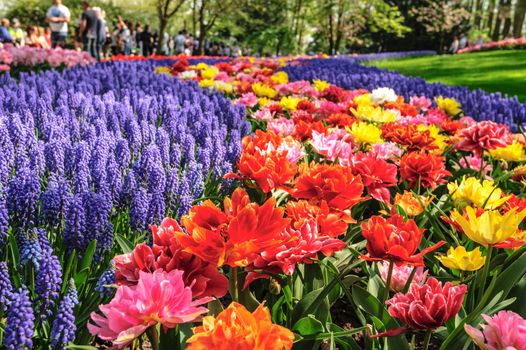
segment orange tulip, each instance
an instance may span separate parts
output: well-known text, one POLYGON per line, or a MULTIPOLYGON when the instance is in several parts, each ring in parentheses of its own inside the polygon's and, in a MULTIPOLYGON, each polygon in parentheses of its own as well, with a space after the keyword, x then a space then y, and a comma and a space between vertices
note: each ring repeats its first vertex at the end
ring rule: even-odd
POLYGON ((346 232, 348 225, 345 221, 345 217, 342 213, 334 212, 332 213, 324 200, 319 206, 317 206, 304 200, 297 201, 299 202, 291 201, 287 202, 286 207, 286 212, 288 217, 292 218, 292 224, 295 229, 299 229, 303 225, 305 221, 313 220, 317 223, 320 234, 334 238, 346 232))
POLYGON ((294 339, 294 334, 288 329, 272 323, 269 309, 262 304, 251 314, 243 305, 233 302, 227 309, 223 311, 215 318, 211 316, 204 317, 202 326, 193 328, 194 335, 186 341, 189 343, 188 350, 207 350, 211 349, 220 350, 276 350, 291 349, 294 339))
MULTIPOLYGON (((314 162, 309 165, 303 163, 300 167, 300 174, 295 183, 295 188, 291 190, 292 196, 299 199, 306 199, 311 201, 316 204, 325 201, 331 209, 348 212, 354 205, 369 198, 362 196, 364 186, 360 176, 353 175, 350 167, 345 167, 335 164, 330 165, 315 163, 314 162)), ((349 215, 348 222, 355 222, 349 215)))
MULTIPOLYGON (((272 131, 263 132, 257 129, 255 137, 249 136, 245 137, 242 142, 243 150, 238 164, 239 174, 243 177, 254 180, 263 192, 267 193, 276 188, 284 184, 295 176, 297 169, 296 165, 291 163, 287 157, 287 151, 277 151, 283 140, 272 131)), ((237 177, 228 173, 226 177, 237 177)))
POLYGON ((259 253, 273 246, 281 244, 280 235, 284 229, 290 225, 290 219, 284 218, 284 208, 275 208, 275 199, 271 198, 262 205, 250 202, 248 194, 242 189, 238 188, 233 194, 231 199, 226 198, 224 202, 224 213, 209 200, 200 205, 192 207, 188 215, 183 216, 181 221, 188 233, 176 232, 177 239, 184 248, 184 250, 218 266, 226 264, 230 266, 246 266, 256 258, 259 253))

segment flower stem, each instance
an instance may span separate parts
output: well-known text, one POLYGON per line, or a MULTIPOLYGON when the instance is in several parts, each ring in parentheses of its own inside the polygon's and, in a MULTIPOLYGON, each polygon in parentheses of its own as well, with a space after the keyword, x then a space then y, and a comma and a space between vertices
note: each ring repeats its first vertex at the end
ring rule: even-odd
POLYGON ((159 334, 157 330, 156 325, 149 327, 146 332, 149 340, 151 344, 152 349, 155 350, 159 350, 159 342, 160 344, 159 334))
POLYGON ((429 346, 431 338, 432 332, 432 331, 428 329, 426 332, 424 339, 423 346, 422 345, 422 350, 427 350, 429 346))
POLYGON ((239 301, 239 297, 238 278, 238 268, 233 266, 232 271, 233 287, 233 291, 232 295, 233 301, 237 302, 239 301))
POLYGON ((392 276, 394 267, 394 262, 391 260, 389 260, 389 268, 388 273, 382 298, 380 301, 381 303, 380 313, 379 317, 381 321, 382 320, 385 307, 385 302, 388 297, 389 293, 392 276))
POLYGON ((484 293, 486 280, 488 276, 493 248, 493 245, 489 244, 487 250, 486 259, 484 267, 482 273, 482 275, 480 283, 480 292, 478 300, 480 301, 482 298, 484 293))

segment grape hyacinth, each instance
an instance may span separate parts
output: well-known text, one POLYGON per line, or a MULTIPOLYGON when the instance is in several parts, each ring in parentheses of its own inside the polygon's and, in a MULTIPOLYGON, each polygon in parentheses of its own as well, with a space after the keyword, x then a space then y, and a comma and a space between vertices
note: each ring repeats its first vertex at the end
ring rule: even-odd
POLYGON ((28 290, 25 288, 21 288, 12 294, 12 299, 11 299, 7 316, 6 326, 4 332, 3 343, 7 350, 17 350, 32 349, 33 345, 32 338, 34 334, 34 321, 35 317, 32 308, 28 290))
POLYGON ((9 277, 9 273, 8 268, 6 262, 1 261, 0 264, 0 310, 7 311, 7 308, 12 296, 12 285, 9 277))
POLYGON ((76 289, 73 281, 70 281, 69 289, 61 302, 52 326, 51 333, 51 338, 52 340, 51 345, 53 349, 66 349, 67 344, 75 339, 75 334, 76 330, 74 308, 79 303, 76 289))
POLYGON ((101 298, 109 297, 113 295, 115 290, 114 288, 108 286, 115 283, 115 267, 112 261, 109 268, 100 276, 94 291, 98 292, 101 298))

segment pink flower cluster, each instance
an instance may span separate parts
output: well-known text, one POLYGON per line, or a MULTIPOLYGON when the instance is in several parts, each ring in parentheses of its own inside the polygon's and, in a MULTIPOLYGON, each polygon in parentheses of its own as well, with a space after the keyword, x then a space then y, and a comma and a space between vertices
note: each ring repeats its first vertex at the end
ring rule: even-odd
POLYGON ((468 324, 464 325, 465 331, 481 349, 488 350, 526 350, 526 320, 517 314, 511 311, 501 311, 492 317, 486 315, 482 315, 487 324, 483 325, 481 331, 468 324))
POLYGON ((494 41, 486 43, 482 45, 475 45, 459 50, 458 53, 466 53, 479 51, 483 51, 514 47, 512 48, 526 48, 526 37, 522 37, 520 38, 510 38, 498 41, 494 41))
POLYGON ((73 50, 67 50, 59 48, 55 49, 46 49, 24 46, 19 48, 11 45, 6 45, 2 48, 0 48, 0 71, 8 70, 5 66, 9 67, 18 66, 34 66, 47 63, 52 67, 58 67, 62 65, 68 67, 72 67, 78 65, 84 66, 91 63, 95 63, 95 59, 90 56, 87 52, 80 52, 73 50))

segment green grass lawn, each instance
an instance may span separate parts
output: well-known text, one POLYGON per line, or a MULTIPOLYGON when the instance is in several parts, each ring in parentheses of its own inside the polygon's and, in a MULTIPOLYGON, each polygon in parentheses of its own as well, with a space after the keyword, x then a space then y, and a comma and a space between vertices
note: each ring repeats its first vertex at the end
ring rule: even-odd
POLYGON ((405 75, 422 77, 430 82, 439 82, 449 85, 460 85, 475 89, 479 88, 489 92, 499 92, 506 93, 511 96, 517 95, 522 102, 526 101, 526 50, 504 50, 497 51, 451 55, 446 55, 372 61, 366 64, 400 72, 405 75))

